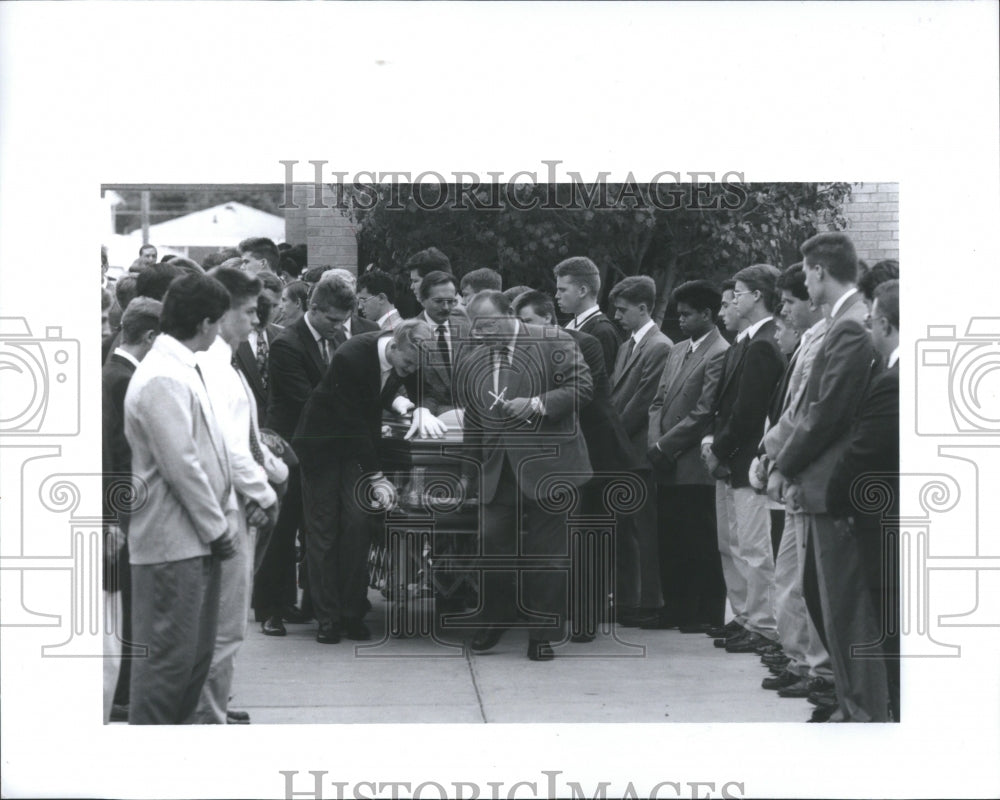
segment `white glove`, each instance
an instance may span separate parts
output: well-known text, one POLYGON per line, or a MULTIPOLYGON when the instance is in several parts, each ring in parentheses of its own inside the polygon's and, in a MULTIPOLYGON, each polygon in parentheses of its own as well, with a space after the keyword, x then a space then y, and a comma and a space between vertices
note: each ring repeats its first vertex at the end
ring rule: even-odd
POLYGON ((403 395, 399 395, 392 402, 391 407, 399 416, 404 416, 415 408, 415 404, 407 397, 403 395))
POLYGON ((748 475, 750 486, 757 491, 764 491, 766 488, 766 470, 760 458, 756 457, 752 460, 749 469, 749 475, 748 475))
POLYGON ((419 438, 442 438, 445 434, 447 430, 447 426, 440 420, 431 414, 427 408, 422 407, 415 409, 411 426, 403 438, 408 440, 418 433, 419 438))

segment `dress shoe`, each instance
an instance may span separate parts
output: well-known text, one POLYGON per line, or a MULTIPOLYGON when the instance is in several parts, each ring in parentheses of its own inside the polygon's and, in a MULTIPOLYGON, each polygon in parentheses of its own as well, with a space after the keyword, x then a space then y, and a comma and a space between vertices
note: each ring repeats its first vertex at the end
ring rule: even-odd
POLYGON ((809 683, 808 701, 814 705, 833 706, 838 705, 834 683, 819 677, 810 680, 809 683))
POLYGON ((736 633, 743 631, 745 629, 735 620, 733 620, 722 626, 713 627, 706 631, 707 635, 712 638, 726 638, 736 633))
POLYGON ((280 615, 273 615, 262 623, 261 629, 265 636, 286 636, 287 632, 280 615))
POLYGON ((301 609, 294 605, 290 605, 281 609, 280 616, 283 621, 292 624, 303 624, 312 620, 312 616, 306 613, 301 609))
POLYGON ((741 627, 739 631, 725 638, 716 639, 714 642, 714 646, 718 648, 726 648, 728 645, 745 642, 751 635, 750 631, 742 628, 741 627))
POLYGON ((320 624, 316 637, 316 642, 324 644, 335 644, 340 642, 340 636, 332 625, 326 624, 320 624))
POLYGON ((228 709, 226 713, 227 717, 227 724, 250 724, 250 715, 245 711, 228 709))
POLYGON ((807 679, 803 678, 796 682, 782 688, 778 692, 779 696, 786 698, 804 698, 808 696, 809 692, 807 679))
POLYGON ((492 649, 500 640, 508 628, 501 626, 490 626, 477 631, 470 643, 470 649, 476 652, 483 652, 492 649))
POLYGON ((783 667, 789 663, 790 663, 791 659, 784 655, 780 654, 773 655, 761 656, 761 663, 767 666, 778 666, 783 667))
POLYGON ((818 706, 813 709, 810 719, 806 722, 815 723, 827 722, 837 709, 837 705, 830 705, 828 706, 818 706))
POLYGON ((693 624, 679 625, 678 629, 680 633, 689 634, 706 633, 713 627, 705 623, 695 623, 693 624))
POLYGON ((529 640, 528 647, 528 658, 533 661, 549 661, 554 659, 554 652, 549 642, 537 640, 529 640))
POLYGON ((114 704, 113 703, 110 714, 110 722, 128 722, 129 713, 129 709, 128 705, 114 704))
POLYGON ((769 690, 781 690, 787 687, 800 683, 805 687, 806 681, 799 676, 785 670, 776 676, 763 679, 762 684, 762 688, 769 690))
POLYGON ((594 641, 596 637, 594 634, 584 633, 580 633, 578 634, 573 634, 570 638, 570 643, 589 643, 594 641))
POLYGON ((781 645, 777 643, 770 642, 760 647, 758 647, 756 652, 760 655, 766 655, 783 654, 783 649, 781 645))
POLYGON ((757 633, 751 633, 747 636, 739 640, 726 643, 725 648, 728 653, 754 653, 757 648, 769 641, 765 637, 757 633))
POLYGON ((343 626, 344 635, 349 639, 357 641, 366 641, 371 639, 371 632, 367 625, 362 620, 356 619, 344 621, 343 626))

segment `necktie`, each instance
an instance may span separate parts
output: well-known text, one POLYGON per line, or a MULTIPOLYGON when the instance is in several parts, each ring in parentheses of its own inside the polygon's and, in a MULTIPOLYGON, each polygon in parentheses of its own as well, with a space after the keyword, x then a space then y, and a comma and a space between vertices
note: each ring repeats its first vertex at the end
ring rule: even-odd
POLYGON ((443 363, 450 374, 451 367, 450 350, 449 352, 448 343, 446 335, 446 327, 443 323, 437 326, 437 347, 443 363))
POLYGON ((686 360, 692 356, 694 352, 694 348, 693 345, 688 347, 685 353, 684 359, 686 360))
POLYGON ((625 365, 627 365, 633 354, 635 345, 635 338, 630 335, 628 342, 625 357, 625 365))
POLYGON ((257 334, 256 359, 258 370, 263 387, 267 390, 268 384, 267 366, 268 352, 268 347, 263 328, 257 334))
POLYGON ((331 339, 333 345, 332 350, 335 350, 348 339, 346 328, 342 325, 339 325, 335 330, 331 339))
POLYGON ((257 438, 252 419, 251 418, 249 428, 249 437, 250 449, 254 459, 258 465, 264 466, 264 456, 258 439, 257 438))
POLYGON ((322 338, 318 341, 321 358, 325 364, 329 364, 330 360, 330 349, 328 341, 324 338, 322 338))
POLYGON ((204 380, 203 374, 200 368, 200 365, 196 364, 195 369, 203 385, 207 392, 207 387, 204 380))

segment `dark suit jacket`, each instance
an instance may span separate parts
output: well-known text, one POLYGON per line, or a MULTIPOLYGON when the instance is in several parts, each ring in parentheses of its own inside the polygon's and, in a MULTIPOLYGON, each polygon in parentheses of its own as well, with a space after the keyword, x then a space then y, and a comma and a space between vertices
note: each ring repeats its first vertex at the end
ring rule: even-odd
POLYGON ((775 324, 772 318, 759 328, 753 337, 731 349, 730 368, 727 375, 725 370, 717 392, 714 439, 712 451, 724 467, 728 468, 730 484, 735 488, 749 487, 749 466, 755 456, 764 431, 764 424, 771 396, 785 369, 785 359, 775 340, 775 324))
POLYGON ((847 299, 831 321, 819 349, 814 358, 807 383, 799 398, 804 410, 797 425, 775 459, 777 467, 785 477, 796 481, 801 485, 803 510, 814 513, 825 513, 826 488, 836 462, 846 446, 851 425, 867 389, 875 352, 864 321, 867 311, 859 292, 847 299))
POLYGON ((713 419, 713 404, 729 345, 717 329, 713 329, 693 354, 689 356, 690 340, 685 340, 672 347, 649 411, 647 446, 652 447, 656 442, 668 458, 653 466, 657 482, 666 485, 714 485, 715 480, 708 472, 700 456, 700 441, 709 432, 713 419))
POLYGON ((637 465, 631 455, 631 444, 611 399, 609 379, 605 370, 604 357, 600 342, 594 337, 581 331, 567 330, 568 334, 575 340, 591 373, 593 385, 593 396, 589 403, 581 407, 579 414, 580 425, 587 447, 592 467, 599 471, 633 470, 637 465))
MULTIPOLYGON (((249 342, 245 341, 239 344, 234 354, 239 368, 245 377, 255 397, 258 413, 258 424, 263 426, 267 407, 268 394, 259 371, 255 352, 251 348, 249 342)), ((270 348, 276 339, 284 329, 280 326, 269 323, 266 327, 266 332, 268 347, 268 363, 270 360, 270 348)))
POLYGON ((464 354, 456 378, 456 392, 465 408, 464 433, 468 440, 481 446, 481 473, 480 500, 486 504, 493 500, 505 460, 518 480, 518 489, 529 501, 544 499, 554 488, 546 479, 549 475, 560 482, 581 486, 592 477, 587 446, 578 423, 578 410, 591 401, 593 393, 592 377, 575 340, 560 328, 527 325, 519 322, 512 365, 500 370, 500 385, 506 389, 506 399, 540 397, 546 413, 523 424, 516 423, 490 407, 493 403, 493 355, 489 345, 484 344, 464 354))
POLYGON ((612 378, 612 400, 621 418, 624 429, 630 440, 633 458, 637 464, 648 469, 650 465, 646 457, 649 420, 649 411, 673 342, 654 326, 641 339, 627 359, 629 339, 620 345, 612 378))
MULTIPOLYGON (((292 445, 304 469, 311 469, 340 460, 355 460, 366 473, 381 470, 379 452, 381 433, 383 402, 380 361, 378 355, 378 339, 391 337, 391 332, 371 331, 356 335, 336 349, 331 359, 330 367, 306 402, 292 445)), ((412 375, 406 382, 416 392, 415 379, 412 375)))
POLYGON ((429 321, 422 312, 417 318, 428 322, 434 332, 434 338, 431 344, 422 351, 423 356, 419 373, 421 394, 420 398, 411 398, 419 405, 425 406, 435 415, 459 405, 455 399, 454 382, 454 368, 461 356, 463 346, 469 342, 469 326, 467 317, 453 314, 449 316, 448 325, 450 331, 452 371, 450 375, 437 350, 437 324, 429 321))
POLYGON ((271 343, 269 358, 269 370, 270 378, 265 426, 273 430, 287 440, 291 439, 296 429, 303 408, 312 390, 320 381, 327 367, 323 360, 318 346, 303 317, 280 333, 271 343))
POLYGON ((597 338, 601 345, 604 356, 606 372, 609 376, 614 373, 615 365, 622 340, 621 329, 602 312, 598 311, 586 320, 579 330, 597 338))
POLYGON ((127 389, 135 370, 135 365, 121 356, 113 353, 102 369, 102 418, 106 444, 102 460, 104 474, 131 472, 131 450, 124 433, 124 402, 127 389))

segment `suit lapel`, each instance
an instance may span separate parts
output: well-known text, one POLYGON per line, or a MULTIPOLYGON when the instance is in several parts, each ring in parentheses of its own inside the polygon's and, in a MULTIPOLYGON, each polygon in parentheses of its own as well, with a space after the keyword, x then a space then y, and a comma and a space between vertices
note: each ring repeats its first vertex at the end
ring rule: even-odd
POLYGON ((266 395, 259 371, 255 355, 251 349, 249 343, 245 341, 239 344, 236 353, 236 357, 243 373, 246 377, 251 386, 253 392, 257 395, 266 395))
POLYGON ((298 335, 305 351, 313 362, 319 374, 323 375, 326 369, 326 365, 320 353, 318 345, 305 321, 305 316, 296 323, 298 335))
POLYGON ((713 340, 706 340, 691 356, 685 357, 691 346, 690 339, 680 345, 674 347, 671 353, 673 378, 665 393, 664 405, 668 404, 683 387, 687 378, 696 367, 704 360, 713 340))

